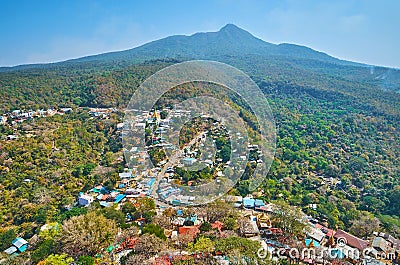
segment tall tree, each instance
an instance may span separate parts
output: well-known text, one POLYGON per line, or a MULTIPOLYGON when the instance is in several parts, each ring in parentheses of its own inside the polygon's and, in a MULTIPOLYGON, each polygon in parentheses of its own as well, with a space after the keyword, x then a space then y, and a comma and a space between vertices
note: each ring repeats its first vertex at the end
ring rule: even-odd
POLYGON ((295 235, 295 236, 303 234, 306 227, 305 221, 303 221, 304 217, 304 213, 302 213, 300 209, 292 206, 285 202, 277 202, 276 205, 277 206, 275 218, 275 222, 283 231, 285 233, 288 235, 295 235))

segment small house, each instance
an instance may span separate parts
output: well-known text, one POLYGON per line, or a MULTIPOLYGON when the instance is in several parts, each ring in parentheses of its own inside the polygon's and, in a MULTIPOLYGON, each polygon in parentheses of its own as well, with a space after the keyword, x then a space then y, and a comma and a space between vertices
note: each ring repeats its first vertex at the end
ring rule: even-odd
POLYGON ((15 238, 12 242, 12 246, 5 250, 4 252, 8 254, 9 255, 15 254, 18 255, 18 253, 21 253, 27 250, 28 246, 28 242, 24 239, 19 237, 17 238, 15 238))
POLYGON ((119 203, 127 196, 124 194, 119 194, 115 197, 115 201, 114 202, 118 204, 119 203))
POLYGON ((388 243, 384 238, 380 237, 375 237, 372 244, 372 247, 379 251, 386 252, 388 247, 388 243))
POLYGON ((72 112, 72 108, 62 108, 59 110, 63 113, 67 113, 72 112))
POLYGON ((191 235, 192 237, 196 237, 200 232, 199 228, 196 226, 181 226, 183 227, 179 227, 179 234, 186 235, 191 235))
POLYGON ((16 135, 8 135, 7 138, 7 140, 17 140, 18 138, 18 136, 16 135))
POLYGON ((264 206, 265 206, 265 204, 263 200, 257 199, 256 199, 254 203, 254 206, 257 208, 264 206))
POLYGON ((324 233, 327 238, 331 238, 334 234, 334 231, 333 230, 326 227, 318 223, 314 224, 314 227, 319 229, 324 233))
POLYGON ((127 179, 132 177, 132 172, 130 171, 127 172, 119 173, 119 176, 121 180, 123 179, 127 179))
POLYGON ((78 204, 81 206, 86 206, 90 205, 93 201, 94 200, 93 197, 87 194, 80 194, 78 198, 78 204))
POLYGON ((311 227, 309 232, 307 234, 308 237, 314 240, 319 243, 323 242, 322 241, 325 237, 325 235, 321 230, 314 227, 311 227))
POLYGON ((0 125, 6 124, 7 120, 7 117, 5 116, 0 116, 0 125))
POLYGON ((17 251, 19 250, 14 246, 12 246, 3 251, 5 252, 5 253, 9 255, 18 254, 17 251))
POLYGON ((243 200, 243 204, 245 208, 254 208, 255 204, 255 200, 251 198, 244 198, 243 200))

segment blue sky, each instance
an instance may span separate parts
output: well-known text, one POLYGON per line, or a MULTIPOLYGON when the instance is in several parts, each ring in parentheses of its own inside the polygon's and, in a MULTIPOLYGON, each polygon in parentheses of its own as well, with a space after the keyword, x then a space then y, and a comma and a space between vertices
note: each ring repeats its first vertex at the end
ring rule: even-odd
POLYGON ((0 0, 1 13, 0 66, 9 66, 28 63, 52 62, 89 55, 135 47, 144 43, 171 35, 182 34, 188 35, 197 32, 216 31, 227 23, 233 23, 245 29, 263 40, 274 43, 291 43, 303 45, 322 51, 339 58, 378 65, 400 67, 400 1, 342 0, 335 1, 287 0, 249 0, 155 1, 45 0, 28 1, 0 0))

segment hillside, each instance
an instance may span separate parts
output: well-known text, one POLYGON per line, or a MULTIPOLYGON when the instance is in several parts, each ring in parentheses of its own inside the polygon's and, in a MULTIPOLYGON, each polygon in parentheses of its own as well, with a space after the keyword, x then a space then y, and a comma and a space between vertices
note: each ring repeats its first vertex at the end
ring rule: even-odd
MULTIPOLYGON (((400 70, 381 67, 369 66, 337 59, 326 54, 301 46, 289 44, 271 44, 255 37, 248 32, 229 23, 218 32, 197 33, 190 36, 177 35, 148 43, 139 47, 124 51, 91 56, 52 64, 28 65, 0 68, 0 89, 2 96, 0 100, 0 108, 3 112, 22 107, 28 108, 70 104, 86 106, 99 104, 103 106, 117 104, 123 106, 127 101, 135 86, 139 85, 136 70, 150 69, 155 61, 163 66, 179 61, 195 59, 204 59, 221 61, 232 65, 253 76, 258 76, 260 80, 266 78, 270 81, 280 82, 284 81, 306 86, 314 86, 320 89, 338 90, 353 95, 365 97, 365 89, 370 96, 369 101, 375 101, 375 94, 385 90, 388 94, 382 93, 384 102, 393 99, 389 91, 400 91, 400 70), (122 88, 116 79, 120 79, 127 84, 128 88, 122 88), (102 90, 97 88, 104 81, 102 90), (123 94, 123 99, 115 94, 123 94), (130 81, 133 77, 134 83, 130 81)), ((389 108, 393 108, 393 104, 389 102, 389 108)))
MULTIPOLYGON (((37 262, 54 253, 60 252, 59 247, 70 246, 66 251, 75 252, 75 245, 68 244, 65 232, 53 231, 56 235, 39 232, 42 225, 50 223, 69 225, 84 218, 98 219, 114 232, 116 226, 126 233, 124 240, 132 237, 132 222, 145 219, 149 234, 164 237, 164 229, 170 229, 171 214, 166 225, 156 213, 154 201, 146 198, 133 203, 124 201, 120 203, 121 209, 105 208, 96 201, 90 208, 75 206, 80 192, 88 192, 101 185, 110 191, 119 189, 120 175, 126 166, 121 141, 121 123, 124 117, 123 109, 142 81, 157 71, 175 63, 192 59, 209 59, 228 63, 247 73, 259 86, 268 99, 277 125, 276 155, 270 170, 262 185, 254 195, 258 199, 279 204, 286 201, 332 229, 345 229, 360 237, 371 237, 374 229, 400 237, 400 103, 400 70, 365 65, 341 60, 305 47, 289 44, 274 44, 266 42, 233 25, 227 25, 218 32, 198 33, 191 36, 174 36, 152 42, 130 50, 98 55, 52 64, 20 66, 0 69, 0 114, 18 110, 56 109, 58 113, 0 126, 0 240, 0 251, 6 249, 17 235, 26 238, 35 238, 39 233, 39 239, 32 248, 30 259, 37 262), (61 107, 72 107, 64 114, 61 107), (112 109, 92 110, 91 107, 112 109), (64 241, 56 243, 61 235, 64 241)), ((251 122, 252 114, 247 112, 240 99, 221 92, 220 98, 228 97, 228 103, 237 110, 246 122, 251 122)), ((248 170, 232 191, 230 195, 243 196, 249 195, 248 170)), ((236 234, 240 217, 227 215, 214 219, 231 225, 229 231, 236 234)), ((183 99, 195 90, 190 86, 183 86, 169 95, 175 100, 183 99)), ((99 239, 102 248, 108 248, 114 239, 99 239)), ((223 204, 211 205, 208 210, 220 210, 223 204)), ((94 256, 99 250, 95 249, 82 255, 94 256)), ((184 216, 192 217, 191 212, 184 210, 184 216)), ((188 127, 187 136, 196 133, 188 127)), ((218 95, 218 91, 212 90, 210 95, 218 95)), ((287 238, 296 238, 289 233, 287 238)), ((304 236, 302 228, 299 238, 304 236)), ((149 239, 147 234, 141 238, 149 239)), ((157 241, 154 246, 162 245, 157 241)))
POLYGON ((342 61, 332 57, 324 53, 315 51, 309 48, 301 46, 289 44, 281 44, 277 45, 269 43, 255 37, 248 32, 232 24, 228 24, 217 32, 197 33, 190 36, 178 35, 151 42, 136 48, 120 52, 109 53, 81 58, 82 59, 72 60, 76 62, 89 61, 133 61, 143 59, 175 58, 206 59, 213 58, 214 56, 229 55, 237 56, 244 55, 274 55, 287 56, 297 58, 303 58, 334 62, 344 64, 353 64, 353 63, 342 61))

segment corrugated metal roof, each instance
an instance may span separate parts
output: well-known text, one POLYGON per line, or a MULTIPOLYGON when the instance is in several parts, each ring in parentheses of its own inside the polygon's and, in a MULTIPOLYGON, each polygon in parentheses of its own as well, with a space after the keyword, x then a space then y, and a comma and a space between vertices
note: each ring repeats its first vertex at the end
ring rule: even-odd
POLYGON ((24 245, 28 244, 28 243, 25 239, 21 238, 17 238, 13 240, 12 243, 13 245, 19 249, 20 248, 24 245))

